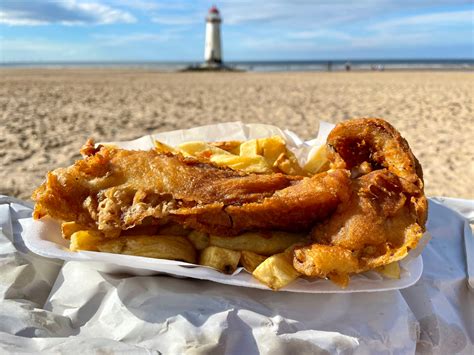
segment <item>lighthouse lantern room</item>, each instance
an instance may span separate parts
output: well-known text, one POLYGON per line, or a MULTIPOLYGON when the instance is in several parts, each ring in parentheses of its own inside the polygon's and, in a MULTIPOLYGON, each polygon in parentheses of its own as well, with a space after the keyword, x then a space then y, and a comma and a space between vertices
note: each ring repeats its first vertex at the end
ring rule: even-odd
POLYGON ((221 42, 220 25, 222 21, 219 11, 216 6, 212 6, 206 18, 206 28, 205 51, 205 61, 208 66, 220 66, 222 63, 222 49, 221 42))

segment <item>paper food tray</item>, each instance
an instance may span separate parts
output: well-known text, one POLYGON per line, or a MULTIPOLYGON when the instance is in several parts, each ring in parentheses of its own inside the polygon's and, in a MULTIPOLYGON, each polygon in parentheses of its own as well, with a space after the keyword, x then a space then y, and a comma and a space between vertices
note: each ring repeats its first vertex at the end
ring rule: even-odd
MULTIPOLYGON (((253 278, 251 274, 240 268, 232 275, 226 275, 210 268, 177 261, 108 253, 87 251, 73 252, 68 250, 69 241, 62 239, 59 223, 49 218, 44 218, 39 221, 28 219, 23 220, 22 225, 23 229, 22 236, 26 246, 35 253, 48 258, 55 258, 67 261, 78 261, 85 262, 99 271, 114 273, 120 272, 135 275, 148 275, 161 273, 181 277, 187 277, 213 281, 225 284, 271 290, 253 278)), ((205 126, 150 135, 132 141, 122 142, 109 142, 125 149, 146 150, 154 147, 153 141, 158 140, 168 145, 175 146, 188 141, 220 141, 245 140, 279 135, 285 139, 289 148, 296 156, 302 165, 324 142, 333 125, 325 122, 321 122, 317 138, 304 142, 293 132, 286 130, 282 130, 274 126, 261 124, 244 124, 240 122, 227 123, 205 126)), ((352 276, 348 287, 343 289, 328 280, 318 279, 306 279, 300 278, 279 291, 310 293, 341 293, 385 291, 406 288, 417 282, 421 275, 423 268, 423 263, 419 252, 430 236, 426 233, 420 244, 420 248, 415 249, 404 259, 400 262, 401 270, 401 279, 388 279, 373 271, 352 276)))

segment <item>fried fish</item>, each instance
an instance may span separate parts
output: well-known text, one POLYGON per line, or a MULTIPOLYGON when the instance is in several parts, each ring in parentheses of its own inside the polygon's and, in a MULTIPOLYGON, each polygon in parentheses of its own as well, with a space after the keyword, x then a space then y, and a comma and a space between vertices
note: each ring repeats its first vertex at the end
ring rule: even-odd
POLYGON ((316 221, 321 221, 335 211, 342 199, 342 195, 348 192, 350 180, 347 171, 341 170, 319 174, 310 178, 289 176, 280 173, 270 174, 247 174, 171 153, 158 153, 154 151, 129 151, 110 147, 92 148, 94 143, 90 142, 81 150, 89 154, 70 167, 58 169, 48 173, 46 182, 34 192, 33 198, 36 202, 34 217, 39 218, 46 214, 64 221, 74 221, 102 232, 109 237, 118 236, 122 231, 144 224, 162 224, 172 221, 193 229, 220 235, 233 235, 250 230, 266 230, 309 231, 316 221))

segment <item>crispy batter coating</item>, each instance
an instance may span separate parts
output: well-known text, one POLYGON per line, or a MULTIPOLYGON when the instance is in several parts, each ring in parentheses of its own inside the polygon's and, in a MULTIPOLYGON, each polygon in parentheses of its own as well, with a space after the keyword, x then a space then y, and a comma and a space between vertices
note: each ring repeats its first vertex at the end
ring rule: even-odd
POLYGON ((375 118, 362 118, 345 121, 339 124, 331 131, 327 139, 328 157, 331 162, 331 167, 334 169, 339 168, 351 170, 357 176, 361 168, 363 173, 369 172, 363 170, 370 166, 370 170, 375 170, 383 168, 387 168, 390 172, 415 184, 419 187, 423 189, 423 174, 421 166, 416 158, 411 151, 407 142, 394 127, 384 120, 375 118))
POLYGON ((349 185, 350 180, 346 171, 342 170, 322 174, 309 178, 287 176, 283 174, 247 174, 171 154, 161 154, 154 151, 129 151, 103 146, 99 151, 67 168, 57 169, 49 173, 46 182, 34 192, 33 198, 36 202, 34 217, 39 218, 46 214, 63 221, 75 221, 99 230, 111 237, 119 235, 121 231, 146 223, 161 224, 171 220, 191 228, 220 235, 234 235, 247 230, 266 230, 273 229, 293 231, 309 231, 316 221, 322 220, 335 211, 349 185))
POLYGON ((329 219, 316 225, 312 231, 313 244, 294 250, 294 267, 300 272, 308 276, 333 278, 343 285, 347 284, 348 275, 365 271, 401 259, 407 255, 408 251, 416 246, 424 231, 427 215, 427 202, 424 194, 421 167, 409 148, 406 142, 392 126, 380 119, 361 119, 348 121, 338 125, 329 135, 327 143, 330 150, 330 159, 333 167, 350 169, 353 177, 349 197, 340 204, 337 210, 329 219))

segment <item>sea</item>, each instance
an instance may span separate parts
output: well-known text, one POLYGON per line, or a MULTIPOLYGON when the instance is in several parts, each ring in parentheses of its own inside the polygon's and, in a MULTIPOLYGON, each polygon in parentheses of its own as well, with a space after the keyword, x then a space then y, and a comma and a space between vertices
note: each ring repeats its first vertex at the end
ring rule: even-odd
MULTIPOLYGON (((367 71, 372 70, 376 71, 395 70, 451 70, 472 71, 474 68, 474 58, 468 59, 382 59, 378 60, 374 59, 366 60, 314 60, 266 61, 230 61, 225 63, 226 66, 243 71, 269 72, 328 71, 367 71)), ((194 62, 132 61, 119 61, 113 62, 6 62, 0 63, 0 68, 45 68, 49 69, 66 68, 118 68, 143 69, 170 72, 182 70, 192 66, 199 66, 200 62, 194 62)))

